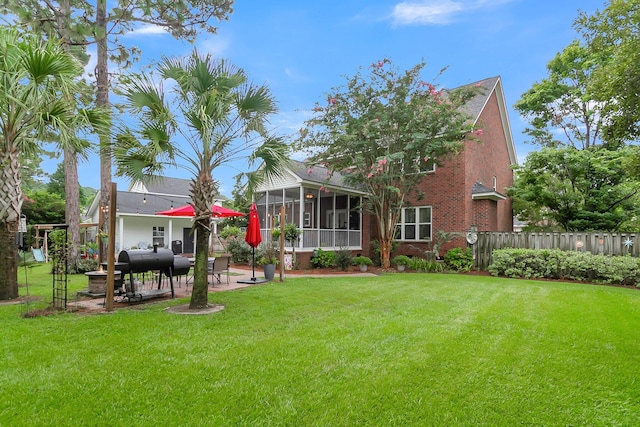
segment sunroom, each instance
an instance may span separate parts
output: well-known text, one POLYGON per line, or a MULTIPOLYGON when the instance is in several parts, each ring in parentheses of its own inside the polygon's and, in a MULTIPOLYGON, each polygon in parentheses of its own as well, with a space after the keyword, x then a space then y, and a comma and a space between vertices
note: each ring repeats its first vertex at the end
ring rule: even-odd
MULTIPOLYGON (((310 252, 319 248, 325 250, 346 249, 357 251, 362 249, 363 235, 363 214, 361 209, 365 193, 355 188, 345 185, 343 177, 339 175, 328 176, 327 169, 320 167, 307 168, 302 162, 293 162, 293 166, 278 178, 260 186, 254 198, 260 219, 263 241, 270 241, 272 230, 280 224, 281 207, 284 206, 284 224, 294 223, 302 231, 301 236, 295 246, 295 252, 310 252)), ((291 242, 285 242, 285 250, 292 250, 291 242)))

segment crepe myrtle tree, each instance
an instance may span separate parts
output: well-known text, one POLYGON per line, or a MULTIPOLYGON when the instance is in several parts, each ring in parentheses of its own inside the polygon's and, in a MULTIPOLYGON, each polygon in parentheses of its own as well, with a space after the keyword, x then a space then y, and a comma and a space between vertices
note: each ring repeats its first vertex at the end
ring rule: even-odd
POLYGON ((434 163, 463 149, 463 142, 466 137, 483 134, 481 129, 474 130, 468 116, 461 107, 480 89, 473 85, 453 90, 444 90, 422 79, 421 74, 426 64, 422 62, 407 71, 398 70, 387 58, 368 66, 369 73, 365 75, 362 68, 352 77, 347 77, 344 85, 332 89, 323 105, 316 104, 313 117, 306 122, 298 142, 298 148, 308 153, 311 165, 321 165, 327 168, 330 175, 337 172, 344 174, 346 183, 364 188, 368 193, 366 206, 377 218, 382 267, 389 268, 391 246, 401 211, 410 195, 420 196, 417 183, 425 178, 424 172, 434 163))
POLYGON ((251 84, 244 70, 221 59, 213 59, 211 55, 202 56, 195 51, 183 58, 162 58, 157 68, 159 76, 144 74, 131 77, 123 90, 127 108, 136 123, 132 125, 123 125, 114 148, 118 175, 130 177, 134 182, 144 182, 162 175, 167 167, 179 167, 191 173, 191 196, 195 212, 194 225, 196 232, 196 254, 193 289, 189 309, 205 308, 208 302, 207 264, 208 247, 215 190, 214 170, 220 165, 249 155, 249 162, 262 161, 262 166, 256 174, 250 176, 249 189, 262 178, 279 174, 280 166, 287 163, 287 146, 281 140, 269 136, 266 127, 268 117, 276 112, 275 100, 267 86, 251 84), (164 88, 173 88, 166 93, 164 88))

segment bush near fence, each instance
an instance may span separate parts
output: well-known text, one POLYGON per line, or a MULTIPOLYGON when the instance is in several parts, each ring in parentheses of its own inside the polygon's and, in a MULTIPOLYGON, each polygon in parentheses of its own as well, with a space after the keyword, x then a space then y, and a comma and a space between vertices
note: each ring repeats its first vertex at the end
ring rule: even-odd
POLYGON ((564 251, 556 249, 549 250, 523 249, 501 249, 493 251, 491 264, 487 269, 495 276, 505 276, 515 278, 535 278, 566 279, 605 284, 615 284, 640 287, 640 259, 629 256, 616 256, 594 255, 588 252, 564 251))
POLYGON ((593 254, 606 255, 630 255, 634 257, 640 257, 640 233, 575 232, 478 232, 478 240, 473 246, 476 268, 485 271, 492 261, 492 254, 494 250, 511 248, 532 249, 559 249, 565 251, 589 252, 593 254))

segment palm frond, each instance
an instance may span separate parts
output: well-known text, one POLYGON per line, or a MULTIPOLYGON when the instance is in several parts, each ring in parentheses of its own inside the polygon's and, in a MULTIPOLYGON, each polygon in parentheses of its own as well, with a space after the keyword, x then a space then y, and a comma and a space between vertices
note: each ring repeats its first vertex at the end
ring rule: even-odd
POLYGON ((247 187, 250 194, 254 192, 256 187, 260 184, 278 178, 283 177, 286 169, 290 167, 292 163, 290 156, 289 146, 284 141, 282 137, 268 137, 251 155, 249 159, 251 165, 261 161, 260 167, 254 172, 247 175, 248 179, 247 187))

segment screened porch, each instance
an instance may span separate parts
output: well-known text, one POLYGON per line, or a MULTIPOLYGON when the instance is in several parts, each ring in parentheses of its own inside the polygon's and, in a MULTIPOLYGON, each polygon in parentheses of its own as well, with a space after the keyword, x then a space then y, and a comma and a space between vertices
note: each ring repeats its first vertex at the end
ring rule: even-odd
MULTIPOLYGON (((296 250, 311 251, 316 248, 331 249, 347 248, 353 250, 358 250, 362 248, 362 195, 352 194, 301 185, 296 187, 263 191, 256 195, 256 203, 261 223, 263 241, 269 241, 271 237, 271 230, 279 226, 281 205, 285 207, 285 224, 294 223, 302 231, 301 236, 296 246, 296 250)), ((285 246, 290 249, 291 242, 285 242, 285 246)))

